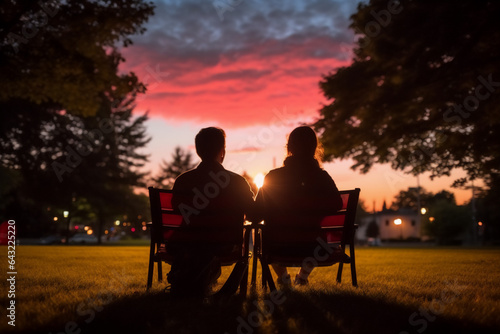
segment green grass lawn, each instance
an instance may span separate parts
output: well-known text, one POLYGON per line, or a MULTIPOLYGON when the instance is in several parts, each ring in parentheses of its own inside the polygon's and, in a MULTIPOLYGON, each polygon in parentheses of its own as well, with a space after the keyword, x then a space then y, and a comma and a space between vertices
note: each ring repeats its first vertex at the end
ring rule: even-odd
MULTIPOLYGON (((249 292, 247 298, 234 297, 217 301, 210 300, 200 301, 172 299, 164 290, 167 284, 154 282, 153 290, 146 294, 145 287, 147 273, 148 247, 140 246, 104 247, 95 246, 18 246, 16 250, 17 271, 16 292, 16 332, 35 333, 272 333, 500 333, 500 249, 396 248, 360 248, 356 250, 359 288, 351 287, 349 266, 345 267, 342 285, 335 282, 337 266, 317 269, 311 274, 309 286, 271 295, 259 288, 249 292)), ((13 330, 5 316, 7 301, 6 280, 2 279, 2 294, 0 298, 2 307, 1 332, 13 330)), ((225 267, 220 282, 229 274, 230 267, 225 267)), ((4 259, 2 267, 5 276, 7 271, 4 259)), ((2 246, 2 253, 7 254, 7 248, 2 246)), ((293 267, 290 271, 294 275, 296 271, 293 267)))

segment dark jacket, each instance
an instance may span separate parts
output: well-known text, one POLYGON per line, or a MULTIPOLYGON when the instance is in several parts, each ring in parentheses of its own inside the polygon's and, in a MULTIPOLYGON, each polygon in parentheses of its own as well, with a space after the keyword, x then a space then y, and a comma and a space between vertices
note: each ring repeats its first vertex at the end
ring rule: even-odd
POLYGON ((316 159, 299 159, 293 156, 286 159, 283 167, 270 171, 265 178, 264 183, 256 198, 256 215, 254 221, 266 220, 266 224, 270 223, 270 229, 280 229, 286 226, 273 226, 273 221, 283 221, 282 217, 286 217, 285 224, 290 227, 293 223, 302 224, 310 224, 312 229, 318 227, 320 222, 318 219, 299 219, 295 220, 289 218, 303 216, 319 217, 337 212, 342 208, 342 199, 335 183, 328 173, 320 167, 316 159))
POLYGON ((210 239, 209 235, 215 230, 224 231, 240 238, 242 234, 242 225, 246 215, 253 209, 253 194, 247 181, 241 176, 227 170, 220 164, 214 161, 207 162, 203 161, 194 169, 181 174, 174 182, 172 204, 174 209, 182 214, 186 230, 195 229, 207 229, 206 237, 210 239))

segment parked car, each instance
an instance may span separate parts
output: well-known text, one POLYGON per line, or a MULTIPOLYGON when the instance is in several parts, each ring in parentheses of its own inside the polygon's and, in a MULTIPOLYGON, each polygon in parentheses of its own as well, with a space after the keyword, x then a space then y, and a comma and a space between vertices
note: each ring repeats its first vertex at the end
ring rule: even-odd
POLYGON ((90 235, 83 233, 79 233, 69 238, 69 243, 72 244, 78 244, 93 243, 97 243, 97 237, 94 235, 90 235))
POLYGON ((50 235, 40 238, 40 244, 44 245, 48 245, 59 244, 63 243, 63 239, 65 239, 60 235, 50 235))

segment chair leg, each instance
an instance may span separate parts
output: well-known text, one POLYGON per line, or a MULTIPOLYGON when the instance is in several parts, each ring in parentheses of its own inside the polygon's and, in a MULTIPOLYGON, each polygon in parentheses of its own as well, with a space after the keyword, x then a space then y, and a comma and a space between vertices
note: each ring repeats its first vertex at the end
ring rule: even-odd
POLYGON ((150 289, 152 285, 152 281, 154 269, 154 262, 155 244, 153 243, 151 243, 150 249, 149 264, 148 271, 147 286, 147 290, 149 290, 150 289))
POLYGON ((357 287, 357 279, 355 261, 355 256, 354 243, 351 243, 349 247, 350 249, 350 255, 351 261, 350 265, 351 271, 352 285, 355 287, 357 287))
POLYGON ((337 275, 337 283, 341 283, 341 279, 343 268, 343 263, 341 262, 339 262, 339 265, 337 275))
MULTIPOLYGON (((339 264, 337 276, 337 283, 341 283, 341 279, 343 268, 343 262, 339 262, 339 264)), ((342 254, 343 253, 345 253, 345 245, 341 245, 342 254)))
POLYGON ((158 281, 161 282, 162 282, 162 262, 160 258, 158 261, 158 281))
POLYGON ((256 284, 256 277, 258 266, 258 260, 260 260, 261 266, 261 281, 262 287, 263 289, 267 289, 267 285, 268 281, 267 274, 265 268, 269 269, 267 264, 265 264, 265 262, 262 257, 262 245, 261 240, 262 242, 261 236, 262 238, 261 230, 256 230, 256 241, 254 247, 254 252, 256 256, 256 258, 254 258, 254 271, 251 275, 255 275, 255 279, 253 276, 252 284, 256 284))
POLYGON ((260 250, 259 243, 256 230, 253 230, 254 234, 254 236, 253 241, 254 239, 253 248, 252 270, 251 285, 255 287, 257 274, 258 259, 257 259, 259 255, 258 255, 260 250))

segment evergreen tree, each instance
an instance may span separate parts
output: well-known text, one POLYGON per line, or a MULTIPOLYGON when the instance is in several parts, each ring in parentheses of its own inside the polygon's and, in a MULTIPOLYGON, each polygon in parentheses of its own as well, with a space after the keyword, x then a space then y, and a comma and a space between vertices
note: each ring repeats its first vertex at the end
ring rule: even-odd
POLYGON ((197 165, 192 161, 193 159, 191 152, 183 150, 181 147, 177 146, 172 156, 172 162, 167 162, 163 159, 160 167, 160 171, 158 176, 151 179, 157 187, 168 189, 172 189, 176 178, 184 172, 194 168, 197 165))

